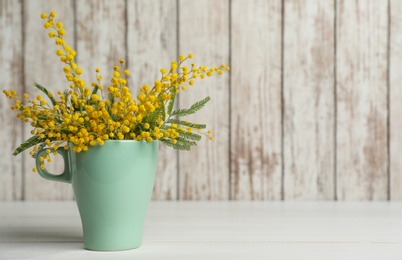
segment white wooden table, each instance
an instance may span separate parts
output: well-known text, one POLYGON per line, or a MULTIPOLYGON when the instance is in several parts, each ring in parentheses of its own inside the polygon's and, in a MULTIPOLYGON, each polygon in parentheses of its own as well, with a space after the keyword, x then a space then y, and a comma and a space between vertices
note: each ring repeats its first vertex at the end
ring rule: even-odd
POLYGON ((144 233, 143 245, 138 249, 115 252, 96 252, 83 249, 81 225, 78 211, 74 202, 0 202, 0 259, 153 259, 191 260, 198 259, 245 259, 249 260, 258 259, 365 259, 402 259, 402 203, 396 202, 151 202, 147 217, 144 233))

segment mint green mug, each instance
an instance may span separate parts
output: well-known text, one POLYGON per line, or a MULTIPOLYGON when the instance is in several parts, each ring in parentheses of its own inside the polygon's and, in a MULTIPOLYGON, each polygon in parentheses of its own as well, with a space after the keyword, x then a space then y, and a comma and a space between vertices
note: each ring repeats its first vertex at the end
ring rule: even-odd
POLYGON ((144 220, 153 189, 157 163, 158 142, 154 141, 149 143, 144 141, 118 140, 106 140, 103 146, 97 145, 84 152, 76 153, 72 151, 71 146, 67 151, 60 147, 57 152, 63 157, 65 166, 64 172, 60 175, 53 175, 45 169, 41 171, 39 158, 47 151, 40 150, 36 158, 36 164, 39 174, 45 179, 70 183, 72 184, 82 223, 84 238, 84 245, 86 249, 104 251, 124 250, 136 248, 141 245, 144 220))

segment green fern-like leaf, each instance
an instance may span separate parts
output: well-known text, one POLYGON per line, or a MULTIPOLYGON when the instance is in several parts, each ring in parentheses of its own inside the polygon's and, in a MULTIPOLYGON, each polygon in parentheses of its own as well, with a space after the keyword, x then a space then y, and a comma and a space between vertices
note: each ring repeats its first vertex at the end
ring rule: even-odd
POLYGON ((193 114, 200 110, 200 109, 204 107, 207 102, 210 101, 210 97, 209 96, 193 104, 190 108, 184 109, 179 109, 174 111, 170 113, 169 112, 170 116, 176 116, 181 117, 193 114))
POLYGON ((178 141, 174 144, 172 143, 172 139, 166 138, 159 139, 159 141, 160 141, 166 145, 175 149, 182 150, 190 150, 192 146, 196 146, 196 142, 188 140, 184 138, 180 137, 179 137, 175 140, 178 141))
POLYGON ((29 148, 37 144, 46 141, 43 139, 41 139, 37 136, 32 136, 24 142, 18 147, 17 147, 13 153, 15 156, 29 148))
POLYGON ((40 114, 37 116, 38 120, 47 120, 48 118, 49 117, 45 114, 40 114))
POLYGON ((113 114, 110 114, 111 119, 116 122, 118 122, 120 119, 117 115, 113 114))
POLYGON ((96 84, 93 89, 92 94, 96 94, 99 88, 100 87, 96 84))
POLYGON ((63 93, 64 98, 67 103, 67 105, 69 109, 72 108, 74 109, 74 106, 73 105, 70 97, 71 95, 69 91, 70 90, 64 90, 63 93))
POLYGON ((158 117, 159 118, 163 118, 164 113, 163 109, 156 109, 155 111, 149 114, 144 118, 143 122, 146 123, 146 122, 151 123, 157 122, 158 117))
POLYGON ((164 144, 174 149, 181 150, 190 150, 191 148, 191 146, 190 145, 186 145, 178 142, 175 144, 172 143, 171 139, 159 139, 159 141, 160 141, 164 144))
POLYGON ((34 83, 34 86, 43 92, 50 100, 53 106, 57 103, 56 102, 53 96, 50 96, 49 91, 44 87, 37 83, 34 83))
POLYGON ((109 93, 108 96, 108 98, 111 104, 110 105, 112 106, 114 102, 114 95, 111 93, 109 93))
POLYGON ((191 140, 197 141, 201 140, 202 136, 198 134, 186 132, 186 131, 177 130, 179 133, 181 137, 191 140))
POLYGON ((114 101, 114 97, 112 93, 109 93, 108 95, 108 99, 110 102, 110 104, 108 105, 106 105, 106 110, 107 110, 109 114, 113 114, 111 113, 111 109, 113 105, 114 101))
POLYGON ((193 146, 197 145, 198 144, 194 141, 189 140, 185 138, 179 136, 179 137, 176 138, 177 142, 176 144, 182 145, 193 146))
POLYGON ((206 127, 206 125, 204 124, 196 124, 186 121, 178 119, 172 118, 169 119, 165 121, 167 122, 164 123, 171 124, 176 124, 178 125, 190 127, 198 129, 205 129, 206 127))
POLYGON ((174 90, 171 94, 171 99, 168 105, 168 109, 167 112, 169 116, 172 112, 174 105, 176 96, 176 92, 174 90))

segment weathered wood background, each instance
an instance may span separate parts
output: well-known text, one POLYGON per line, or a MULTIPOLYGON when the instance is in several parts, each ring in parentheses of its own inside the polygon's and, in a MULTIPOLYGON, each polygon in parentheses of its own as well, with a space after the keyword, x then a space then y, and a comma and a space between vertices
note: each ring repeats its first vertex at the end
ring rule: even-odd
MULTIPOLYGON (((161 146, 158 174, 153 199, 191 200, 402 200, 402 0, 358 0, 354 1, 338 0, 140 0, 94 1, 60 0, 46 1, 0 0, 0 89, 15 89, 19 92, 36 93, 31 84, 38 82, 52 89, 66 88, 67 84, 55 53, 56 49, 42 25, 39 13, 55 10, 67 29, 67 39, 78 51, 78 62, 85 72, 88 80, 92 79, 94 67, 99 67, 106 73, 121 58, 125 58, 133 74, 129 82, 134 89, 157 78, 160 68, 166 66, 180 54, 195 53, 195 63, 210 65, 229 64, 232 68, 229 74, 202 82, 180 96, 179 104, 185 106, 202 96, 211 95, 212 101, 198 116, 197 122, 206 122, 214 132, 215 142, 203 141, 192 152, 177 152, 161 146)), ((29 133, 28 127, 22 125, 9 110, 10 102, 0 94, 0 200, 41 200, 74 199, 70 185, 47 181, 32 173, 33 161, 28 155, 13 157, 11 152, 29 133)), ((59 162, 54 164, 55 170, 63 166, 59 162)))

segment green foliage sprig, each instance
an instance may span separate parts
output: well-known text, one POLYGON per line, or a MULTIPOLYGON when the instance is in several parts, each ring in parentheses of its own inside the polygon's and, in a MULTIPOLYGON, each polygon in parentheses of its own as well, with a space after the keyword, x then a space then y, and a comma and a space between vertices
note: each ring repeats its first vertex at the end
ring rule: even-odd
MULTIPOLYGON (((44 27, 49 30, 48 34, 58 47, 56 54, 64 65, 63 71, 70 87, 63 91, 58 91, 56 96, 50 91, 36 82, 34 86, 41 91, 50 102, 48 102, 40 95, 31 98, 28 94, 19 95, 13 90, 4 90, 5 95, 16 101, 11 108, 18 111, 17 117, 33 126, 31 133, 33 136, 29 138, 12 153, 16 155, 27 149, 34 147, 30 152, 31 156, 36 156, 36 152, 43 147, 47 148, 47 153, 39 159, 43 161, 51 161, 50 153, 57 154, 57 149, 61 147, 68 149, 70 142, 73 152, 87 151, 91 146, 103 145, 106 140, 133 140, 150 142, 157 140, 174 149, 187 150, 196 145, 204 134, 212 141, 211 131, 205 131, 206 125, 189 122, 179 118, 196 113, 210 101, 210 96, 195 103, 188 108, 181 108, 174 110, 177 96, 182 91, 186 91, 188 86, 193 86, 195 80, 211 77, 214 73, 220 75, 230 68, 224 64, 217 67, 196 66, 193 62, 190 66, 184 65, 186 61, 193 58, 193 54, 180 55, 177 61, 172 61, 169 69, 164 68, 160 69, 161 77, 153 83, 152 87, 148 85, 141 86, 135 100, 125 80, 131 74, 127 69, 123 68, 124 60, 120 60, 120 65, 114 66, 110 82, 106 87, 102 83, 102 76, 99 68, 95 68, 96 80, 89 85, 81 78, 83 71, 77 64, 75 60, 76 52, 64 40, 65 31, 62 22, 55 22, 56 13, 51 11, 49 15, 44 13, 40 16, 45 20, 44 27)), ((45 168, 43 163, 40 168, 45 168)))

